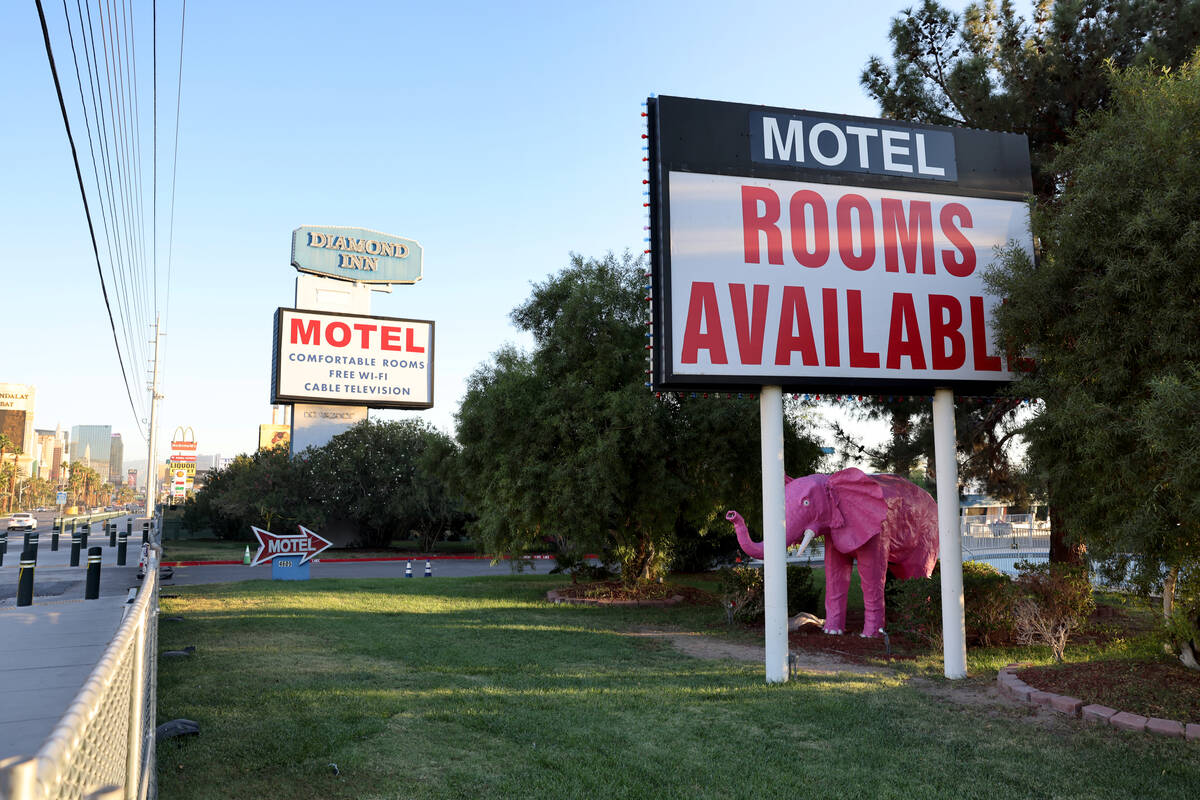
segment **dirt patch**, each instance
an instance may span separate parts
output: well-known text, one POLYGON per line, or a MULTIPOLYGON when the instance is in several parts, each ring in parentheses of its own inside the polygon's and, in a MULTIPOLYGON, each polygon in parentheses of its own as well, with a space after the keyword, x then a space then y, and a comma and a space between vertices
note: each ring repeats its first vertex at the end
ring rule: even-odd
MULTIPOLYGON (((696 633, 643 629, 625 635, 659 639, 669 642, 677 651, 694 658, 713 660, 730 660, 761 663, 765 659, 763 646, 732 642, 696 633)), ((883 674, 887 669, 852 662, 830 653, 810 652, 793 652, 793 667, 806 672, 825 674, 847 672, 859 674, 883 674)))

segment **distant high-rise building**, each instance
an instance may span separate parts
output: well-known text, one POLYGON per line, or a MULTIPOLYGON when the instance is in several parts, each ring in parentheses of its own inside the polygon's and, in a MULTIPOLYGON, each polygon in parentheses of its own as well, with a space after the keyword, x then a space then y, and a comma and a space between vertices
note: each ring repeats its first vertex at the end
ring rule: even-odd
POLYGON ((127 479, 125 485, 129 488, 136 488, 137 484, 138 469, 130 469, 127 473, 127 479))
POLYGON ((110 452, 108 468, 108 482, 116 486, 121 486, 125 479, 123 464, 123 442, 120 433, 114 433, 111 438, 110 443, 110 452))
POLYGON ((70 461, 78 461, 107 477, 109 468, 112 439, 111 425, 80 425, 71 427, 70 442, 70 461))
POLYGON ((66 448, 66 442, 60 430, 51 430, 35 429, 36 445, 33 455, 36 460, 37 477, 46 480, 57 480, 60 472, 63 452, 66 448))

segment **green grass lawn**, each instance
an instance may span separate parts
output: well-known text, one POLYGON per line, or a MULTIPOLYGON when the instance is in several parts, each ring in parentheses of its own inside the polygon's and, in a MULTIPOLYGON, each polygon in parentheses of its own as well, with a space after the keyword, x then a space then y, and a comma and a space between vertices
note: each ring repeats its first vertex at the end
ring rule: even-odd
POLYGON ((159 649, 198 648, 192 658, 159 661, 158 722, 184 717, 200 723, 200 736, 163 742, 158 747, 159 791, 163 798, 734 798, 868 798, 1179 797, 1200 786, 1200 751, 1196 745, 1059 722, 1049 727, 1032 723, 1025 708, 965 705, 937 698, 900 675, 809 675, 774 687, 764 684, 762 664, 692 659, 659 638, 629 635, 644 628, 667 628, 724 636, 718 608, 622 609, 550 605, 542 598, 562 578, 515 576, 471 579, 261 582, 172 588, 180 597, 162 600, 162 616, 182 615, 184 621, 159 623, 159 649))

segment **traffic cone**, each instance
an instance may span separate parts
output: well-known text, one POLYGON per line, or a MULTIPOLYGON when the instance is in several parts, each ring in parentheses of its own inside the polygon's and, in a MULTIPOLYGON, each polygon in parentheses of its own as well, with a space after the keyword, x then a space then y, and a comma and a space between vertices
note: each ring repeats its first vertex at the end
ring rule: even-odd
POLYGON ((427 559, 425 563, 424 576, 425 578, 432 577, 431 562, 427 559))
POLYGON ((243 558, 242 563, 244 565, 251 565, 251 558, 248 546, 248 544, 245 549, 243 558))
POLYGON ((405 574, 405 578, 413 578, 412 571, 411 561, 406 562, 405 574))

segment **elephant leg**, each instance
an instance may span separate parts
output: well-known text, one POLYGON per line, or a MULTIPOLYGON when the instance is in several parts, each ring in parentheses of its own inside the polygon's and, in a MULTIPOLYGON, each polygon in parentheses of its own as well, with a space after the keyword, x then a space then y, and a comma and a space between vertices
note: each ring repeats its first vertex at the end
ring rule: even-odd
POLYGON ((824 628, 826 632, 844 632, 848 592, 852 569, 852 557, 837 551, 827 539, 825 547, 825 603, 826 617, 824 628))
POLYGON ((865 621, 862 635, 868 637, 877 636, 885 625, 885 603, 884 592, 888 563, 882 536, 875 536, 855 553, 857 561, 864 601, 865 621))

